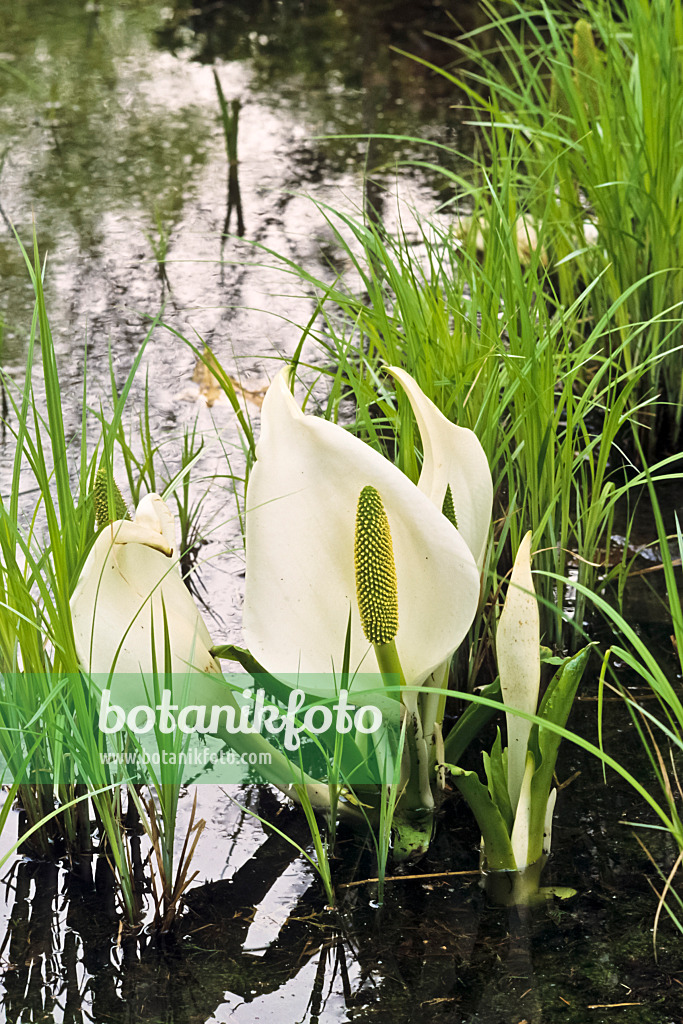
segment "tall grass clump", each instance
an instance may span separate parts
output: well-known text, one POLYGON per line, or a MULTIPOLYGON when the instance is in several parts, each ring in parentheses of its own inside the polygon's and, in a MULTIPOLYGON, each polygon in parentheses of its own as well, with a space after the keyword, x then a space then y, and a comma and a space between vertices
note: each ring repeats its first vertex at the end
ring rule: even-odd
MULTIPOLYGON (((115 388, 111 417, 95 414, 100 430, 94 430, 87 404, 87 385, 84 378, 80 430, 67 439, 62 411, 62 391, 43 288, 43 269, 35 242, 32 257, 22 248, 35 293, 35 308, 28 342, 26 379, 20 388, 5 380, 8 410, 3 425, 16 444, 9 497, 0 500, 0 751, 26 818, 24 848, 47 859, 67 855, 72 863, 97 853, 107 858, 113 869, 127 924, 138 925, 144 910, 126 826, 125 792, 131 777, 103 755, 107 748, 97 726, 100 692, 81 671, 74 638, 70 602, 96 534, 93 494, 96 477, 103 469, 109 478, 117 446, 133 479, 134 469, 155 479, 160 461, 152 444, 136 464, 122 438, 122 418, 154 321, 119 394, 115 388)), ((149 790, 149 799, 130 786, 128 804, 136 803, 159 864, 160 887, 156 911, 157 925, 167 927, 188 880, 187 869, 201 826, 193 824, 174 875, 174 846, 179 779, 144 771, 133 781, 149 790)), ((202 446, 192 431, 185 438, 180 469, 167 486, 177 491, 188 535, 193 530, 197 511, 190 506, 187 483, 202 446)), ((108 500, 112 520, 116 518, 112 487, 108 500)), ((6 803, 0 825, 6 822, 6 803)))
POLYGON ((81 432, 74 451, 69 450, 62 413, 62 394, 42 282, 43 269, 34 243, 33 262, 22 249, 37 299, 29 338, 25 384, 19 394, 8 388, 10 420, 6 427, 14 434, 15 449, 10 498, 0 504, 0 590, 3 606, 0 652, 2 672, 1 752, 13 776, 20 780, 18 795, 27 819, 27 846, 44 857, 67 853, 76 860, 92 852, 90 812, 84 783, 90 783, 92 808, 103 827, 107 848, 114 861, 128 919, 132 923, 137 916, 132 877, 124 854, 119 797, 98 757, 96 773, 85 777, 75 738, 81 734, 86 745, 98 747, 92 732, 94 700, 79 672, 69 602, 93 536, 95 524, 91 492, 103 446, 87 451, 85 388, 81 432), (37 494, 32 510, 19 503, 22 491, 37 494), (39 395, 38 381, 45 391, 39 395), (76 733, 68 726, 77 723, 76 733))
POLYGON ((515 0, 504 6, 485 3, 498 39, 493 49, 481 49, 479 29, 452 42, 456 66, 442 72, 453 84, 477 130, 482 149, 481 168, 496 166, 514 145, 520 155, 515 173, 525 215, 541 236, 563 306, 570 306, 582 289, 592 288, 586 311, 588 330, 611 307, 615 311, 604 341, 616 364, 627 374, 646 363, 648 371, 633 391, 632 403, 648 396, 659 396, 659 405, 641 416, 643 427, 650 429, 646 446, 651 457, 658 444, 676 450, 683 430, 683 319, 680 308, 683 276, 683 10, 680 0, 626 0, 620 5, 586 0, 581 18, 544 1, 535 10, 515 0))
MULTIPOLYGON (((37 297, 28 345, 26 383, 18 395, 7 389, 12 421, 6 427, 14 434, 15 448, 10 497, 0 503, 0 591, 3 607, 0 647, 3 694, 0 739, 4 758, 16 778, 36 780, 21 782, 18 792, 27 820, 31 847, 42 855, 49 855, 57 835, 71 852, 79 848, 79 825, 73 804, 44 828, 37 827, 54 809, 54 790, 44 783, 55 776, 54 768, 60 754, 62 726, 60 699, 78 676, 68 599, 93 527, 92 511, 85 496, 92 479, 92 464, 84 461, 75 488, 69 472, 58 375, 42 287, 42 270, 36 249, 33 264, 25 257, 37 297), (42 359, 46 414, 39 407, 33 384, 39 346, 42 359), (38 497, 31 514, 19 506, 19 494, 30 478, 38 497), (17 524, 27 522, 26 530, 17 524)), ((57 772, 59 802, 70 804, 75 781, 68 771, 57 772)))

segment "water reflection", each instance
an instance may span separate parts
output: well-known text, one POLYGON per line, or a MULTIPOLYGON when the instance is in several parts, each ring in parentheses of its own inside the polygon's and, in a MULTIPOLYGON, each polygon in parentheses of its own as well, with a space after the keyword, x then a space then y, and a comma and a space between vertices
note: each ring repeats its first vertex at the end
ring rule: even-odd
MULTIPOLYGON (((267 243, 289 255, 306 259, 311 226, 301 219, 301 206, 286 199, 287 191, 316 189, 322 197, 358 188, 367 161, 366 142, 354 139, 322 141, 319 136, 331 133, 354 134, 372 131, 438 135, 454 124, 451 90, 423 66, 388 51, 389 42, 410 50, 419 39, 438 63, 445 45, 426 38, 425 30, 451 30, 445 8, 427 3, 410 19, 400 5, 360 6, 328 2, 213 3, 192 6, 140 0, 135 5, 119 0, 83 6, 81 0, 28 1, 4 6, 0 82, 0 199, 4 226, 0 246, 3 281, 2 312, 8 323, 4 363, 20 366, 30 302, 22 266, 8 225, 11 220, 26 241, 35 215, 41 249, 50 253, 59 278, 48 276, 48 299, 60 336, 66 318, 73 329, 89 322, 93 345, 121 329, 121 316, 113 313, 121 303, 150 313, 159 304, 153 271, 158 262, 154 243, 162 234, 168 246, 163 270, 179 307, 219 304, 215 276, 193 272, 190 261, 246 258, 248 251, 214 242, 227 230, 267 243), (226 207, 222 198, 225 161, 219 111, 211 71, 216 65, 228 104, 241 104, 239 168, 231 162, 226 207)), ((374 144, 371 166, 406 155, 406 147, 388 141, 374 144)), ((233 272, 226 283, 230 304, 250 299, 243 274, 233 272)), ((202 318, 202 334, 217 321, 209 315, 202 318)))
MULTIPOLYGON (((155 939, 146 933, 131 936, 120 926, 114 903, 113 879, 105 857, 98 857, 93 877, 88 871, 66 873, 54 864, 18 861, 3 882, 13 901, 10 924, 0 954, 5 965, 3 1005, 7 1021, 65 1020, 170 1021, 204 1020, 225 1002, 226 991, 243 1002, 274 991, 301 970, 329 938, 325 921, 318 927, 318 941, 312 943, 308 922, 318 914, 317 894, 309 893, 311 877, 306 878, 303 894, 278 937, 262 957, 242 952, 256 909, 297 854, 281 837, 272 834, 230 880, 209 883, 191 892, 178 934, 155 939)), ((305 821, 285 822, 297 839, 305 841, 305 821)))
POLYGON ((372 121, 386 121, 387 130, 398 124, 448 123, 452 89, 424 66, 406 61, 391 49, 396 48, 440 66, 452 58, 452 49, 440 37, 451 38, 459 26, 468 29, 485 20, 476 3, 402 3, 392 2, 358 3, 353 0, 282 0, 259 3, 242 0, 194 4, 191 8, 179 0, 166 12, 166 22, 156 33, 159 45, 175 53, 188 51, 201 63, 249 61, 253 69, 253 91, 268 95, 276 104, 294 105, 309 116, 312 109, 330 133, 373 129, 366 119, 370 112, 372 121), (367 95, 375 101, 369 107, 367 95))
MULTIPOLYGON (((597 765, 594 778, 564 792, 553 881, 578 883, 580 894, 571 904, 556 902, 523 911, 487 907, 482 891, 467 879, 432 877, 429 871, 471 867, 477 835, 449 804, 422 879, 397 880, 387 885, 387 903, 382 910, 372 909, 373 886, 346 888, 338 912, 325 910, 323 892, 292 846, 243 815, 231 824, 235 870, 230 878, 211 881, 190 890, 177 931, 157 938, 146 932, 132 936, 120 927, 107 859, 96 856, 94 872, 87 862, 72 872, 38 861, 20 861, 2 881, 11 903, 10 923, 0 954, 4 968, 3 1018, 10 1022, 95 1021, 249 1024, 282 1020, 321 1024, 347 1019, 385 1024, 450 1021, 460 1024, 568 1024, 599 1020, 587 1007, 620 1002, 620 1019, 629 1024, 658 1024, 675 1018, 680 967, 675 940, 663 933, 658 965, 652 960, 650 927, 654 909, 647 882, 648 862, 634 857, 629 834, 617 826, 620 815, 638 815, 634 802, 603 787, 597 765), (596 832, 584 815, 587 785, 603 831, 596 832)), ((301 843, 308 841, 305 819, 262 789, 249 796, 253 808, 301 843)), ((375 874, 372 858, 352 833, 342 831, 336 879, 375 874)), ((204 865, 224 859, 227 851, 217 846, 204 865)))

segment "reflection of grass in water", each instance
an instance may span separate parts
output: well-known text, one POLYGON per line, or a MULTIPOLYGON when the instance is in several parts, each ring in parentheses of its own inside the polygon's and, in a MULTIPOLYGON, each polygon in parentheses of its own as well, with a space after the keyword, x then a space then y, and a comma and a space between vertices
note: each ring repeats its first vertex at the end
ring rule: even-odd
POLYGON ((155 211, 156 233, 152 234, 145 231, 145 236, 152 250, 157 266, 159 274, 163 281, 168 285, 168 278, 165 265, 169 244, 169 231, 163 222, 158 207, 155 211))
MULTIPOLYGON (((359 168, 365 160, 365 147, 340 136, 357 131, 420 132, 426 128, 442 133, 444 121, 456 124, 458 115, 451 112, 452 97, 449 88, 428 71, 395 54, 392 45, 408 50, 413 45, 436 61, 449 56, 448 46, 428 33, 449 33, 454 27, 447 10, 431 2, 421 7, 401 5, 385 11, 376 2, 371 5, 285 2, 274 7, 247 2, 217 5, 186 14, 180 10, 157 35, 170 52, 188 44, 195 60, 203 64, 219 61, 227 68, 237 61, 250 69, 250 92, 264 105, 277 108, 285 104, 299 122, 314 125, 312 134, 329 136, 297 144, 291 154, 300 166, 299 181, 328 169, 334 175, 348 171, 349 161, 359 168), (187 43, 187 27, 192 28, 194 36, 187 43)), ((385 138, 373 142, 373 158, 391 163, 405 151, 385 138)), ((458 19, 477 17, 474 5, 459 5, 458 19)))
POLYGON ((213 75, 218 98, 227 157, 228 167, 227 192, 227 204, 223 232, 224 236, 229 233, 233 210, 236 215, 236 234, 240 237, 244 236, 245 230, 238 173, 237 143, 238 137, 239 115, 241 107, 241 102, 239 98, 232 100, 228 106, 218 74, 214 69, 213 75))
POLYGON ((226 151, 229 167, 237 164, 237 146, 239 115, 241 104, 239 99, 235 99, 228 105, 217 73, 214 69, 213 74, 221 115, 221 120, 226 147, 226 151))
MULTIPOLYGON (((498 1011, 497 1020, 518 1009, 517 1023, 535 1000, 541 1004, 544 1021, 585 1024, 588 1004, 637 1000, 641 1005, 618 1009, 628 1023, 660 1024, 678 1011, 675 948, 662 952, 660 966, 650 958, 649 896, 627 873, 617 873, 608 889, 589 882, 590 891, 571 904, 533 914, 527 939, 531 963, 510 955, 525 941, 504 912, 486 910, 479 897, 451 880, 395 883, 381 917, 367 906, 367 891, 343 907, 343 928, 337 933, 334 916, 320 914, 321 899, 313 886, 289 907, 289 915, 267 950, 244 954, 243 949, 255 908, 276 918, 282 908, 271 888, 291 862, 290 847, 274 835, 229 881, 216 881, 191 891, 181 939, 172 946, 173 971, 169 971, 169 950, 147 941, 125 939, 125 957, 116 950, 117 924, 103 914, 104 889, 95 894, 73 890, 68 921, 92 967, 82 980, 81 995, 94 998, 93 1011, 114 1020, 134 1014, 137 1021, 157 1024, 171 1009, 178 1019, 233 1013, 237 1021, 282 1016, 282 1002, 297 993, 302 1009, 320 991, 328 1020, 344 1019, 345 1013, 402 1024, 414 1021, 417 1003, 425 1020, 437 1020, 455 1012, 466 1019, 478 1010, 498 1011), (93 960, 96 950, 112 946, 112 956, 93 960), (328 947, 331 955, 326 961, 320 947, 328 947)), ((31 957, 38 948, 51 950, 55 979, 68 979, 69 950, 63 946, 56 912, 63 879, 39 873, 46 865, 22 864, 11 925, 14 972, 9 972, 13 1009, 22 1004, 31 957), (52 897, 31 909, 27 899, 31 879, 52 897)), ((605 857, 617 855, 618 850, 598 833, 605 857)), ((297 827, 286 812, 276 806, 269 814, 287 818, 286 828, 297 827)), ((297 875, 303 887, 310 876, 302 869, 297 875)))

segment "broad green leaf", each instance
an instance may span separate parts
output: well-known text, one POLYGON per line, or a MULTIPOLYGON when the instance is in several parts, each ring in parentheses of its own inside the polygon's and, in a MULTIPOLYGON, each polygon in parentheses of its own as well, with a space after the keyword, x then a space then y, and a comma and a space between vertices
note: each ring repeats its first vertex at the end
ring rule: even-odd
POLYGON ((476 819, 484 841, 487 870, 496 871, 516 871, 516 865, 510 838, 505 821, 499 809, 493 801, 487 787, 482 784, 475 772, 464 770, 454 765, 446 764, 456 785, 466 800, 476 819))

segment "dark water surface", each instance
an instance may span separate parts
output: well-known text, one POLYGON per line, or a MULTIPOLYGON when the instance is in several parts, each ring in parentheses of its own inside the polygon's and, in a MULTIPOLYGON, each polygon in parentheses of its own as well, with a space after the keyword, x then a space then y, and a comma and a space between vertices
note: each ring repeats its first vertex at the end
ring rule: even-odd
MULTIPOLYGON (((560 783, 573 779, 558 796, 547 883, 576 887, 578 895, 522 913, 488 906, 473 876, 430 877, 430 873, 476 869, 478 835, 463 807, 452 798, 443 806, 437 836, 427 859, 417 868, 427 876, 387 882, 387 904, 378 911, 374 884, 343 889, 344 881, 374 876, 374 862, 352 834, 342 833, 334 868, 340 901, 339 912, 326 911, 324 894, 311 869, 286 842, 234 808, 227 798, 200 786, 201 811, 210 821, 195 864, 207 880, 191 890, 176 934, 161 939, 122 933, 103 859, 70 873, 55 865, 26 860, 16 862, 1 880, 8 916, 2 955, 4 969, 3 1018, 9 1021, 186 1022, 324 1022, 355 1021, 409 1024, 414 1021, 501 1024, 572 1022, 669 1024, 682 1021, 680 936, 662 919, 656 964, 651 950, 655 901, 649 883, 658 879, 627 822, 646 821, 641 801, 610 777, 604 785, 599 767, 565 743, 557 768, 560 783)), ((306 845, 306 821, 264 789, 239 794, 266 818, 306 845)), ((607 747, 630 766, 642 757, 619 700, 607 703, 607 747)), ((595 734, 594 688, 589 681, 571 723, 586 736, 595 734)), ((641 836, 659 863, 668 871, 677 855, 667 835, 645 832, 641 836)))
MULTIPOLYGON (((390 226, 396 219, 395 193, 426 211, 439 202, 438 182, 395 163, 413 152, 407 145, 320 138, 334 133, 399 132, 456 143, 464 137, 444 81, 389 49, 392 45, 442 64, 450 54, 424 32, 449 33, 449 13, 471 24, 472 12, 458 3, 232 0, 187 4, 149 0, 4 0, 0 9, 0 313, 5 324, 1 357, 4 370, 21 385, 33 298, 10 223, 28 245, 34 220, 42 254, 47 254, 46 295, 60 360, 67 430, 80 423, 84 353, 88 358, 89 401, 94 408, 111 394, 110 365, 120 387, 154 314, 161 309, 172 328, 211 345, 229 372, 257 391, 297 343, 313 303, 300 284, 263 262, 250 243, 260 243, 330 279, 340 258, 329 227, 309 197, 358 213, 369 197, 390 226), (228 188, 228 167, 212 70, 216 69, 227 101, 239 100, 238 178, 241 212, 228 188), (381 164, 383 187, 363 186, 363 170, 381 164), (155 256, 166 246, 163 275, 155 256)), ((211 787, 199 787, 199 814, 208 821, 193 865, 198 871, 176 934, 162 939, 122 931, 104 857, 74 867, 16 859, 0 878, 3 911, 1 1019, 13 1022, 307 1022, 405 1022, 659 1024, 683 1021, 681 941, 663 917, 657 964, 651 955, 655 872, 625 822, 646 822, 641 800, 565 743, 558 764, 559 781, 573 780, 559 794, 547 883, 574 886, 579 895, 523 914, 491 908, 469 874, 388 882, 386 907, 378 911, 373 884, 340 890, 340 912, 329 912, 315 874, 294 849, 211 787)), ((172 475, 179 465, 183 429, 196 420, 207 444, 198 466, 195 498, 203 498, 200 578, 215 641, 239 640, 243 559, 226 470, 226 451, 239 474, 240 450, 233 412, 214 393, 190 349, 160 327, 147 346, 151 430, 172 475)), ((436 841, 420 873, 475 870, 479 835, 452 795, 443 807, 436 841)), ((232 792, 305 846, 304 818, 266 790, 232 792)), ((337 884, 375 875, 375 864, 354 835, 343 833, 334 867, 337 884)), ((607 703, 607 748, 631 765, 640 749, 619 700, 607 703)), ((659 601, 643 582, 631 599, 659 654, 671 656, 659 601)), ((595 741, 595 664, 571 724, 595 741)), ((677 855, 666 834, 642 833, 659 864, 668 871, 677 855)), ((144 374, 133 390, 129 431, 135 436, 144 392, 144 374)), ((0 485, 5 493, 12 453, 8 442, 0 453, 0 485)), ((15 841, 17 813, 13 813, 1 841, 5 850, 15 841)), ((180 800, 187 823, 192 799, 180 800)), ((258 407, 248 406, 258 428, 258 407)))

